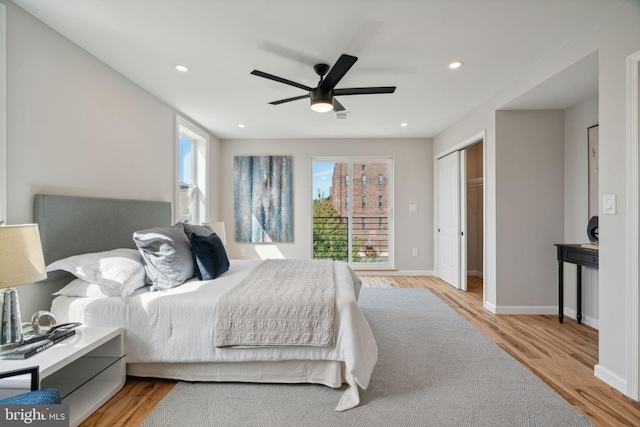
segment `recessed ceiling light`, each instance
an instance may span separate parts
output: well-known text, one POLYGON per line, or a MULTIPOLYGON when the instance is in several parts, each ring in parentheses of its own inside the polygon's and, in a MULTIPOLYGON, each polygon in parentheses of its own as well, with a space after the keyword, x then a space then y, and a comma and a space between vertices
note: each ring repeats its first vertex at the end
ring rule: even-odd
POLYGON ((238 127, 243 128, 245 127, 245 125, 241 123, 242 124, 238 124, 238 127))
POLYGON ((456 69, 462 66, 463 63, 460 61, 457 61, 450 63, 449 66, 450 69, 456 69))
POLYGON ((184 65, 179 64, 175 66, 176 69, 181 72, 188 72, 189 70, 189 68, 188 67, 184 65))
POLYGON ((399 125, 403 127, 409 126, 408 125, 408 123, 404 122, 399 125))

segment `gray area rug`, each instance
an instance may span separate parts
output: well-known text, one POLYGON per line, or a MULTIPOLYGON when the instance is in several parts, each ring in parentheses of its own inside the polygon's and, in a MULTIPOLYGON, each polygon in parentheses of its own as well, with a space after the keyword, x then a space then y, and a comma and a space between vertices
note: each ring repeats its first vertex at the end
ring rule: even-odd
POLYGON ((317 385, 286 385, 219 383, 178 383, 141 425, 146 427, 183 426, 219 427, 224 426, 408 426, 523 426, 533 427, 562 426, 590 426, 594 425, 555 392, 428 290, 414 289, 362 289, 360 303, 375 335, 379 349, 379 360, 374 370, 369 388, 361 391, 361 405, 345 412, 334 412, 344 387, 339 390, 317 385))

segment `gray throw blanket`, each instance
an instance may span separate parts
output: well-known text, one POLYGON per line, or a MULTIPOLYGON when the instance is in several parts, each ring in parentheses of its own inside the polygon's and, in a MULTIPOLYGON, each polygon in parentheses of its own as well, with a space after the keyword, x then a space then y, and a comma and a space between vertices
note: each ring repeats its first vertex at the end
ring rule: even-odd
POLYGON ((265 260, 260 264, 244 279, 220 297, 216 311, 214 343, 216 347, 239 346, 330 346, 334 344, 334 324, 335 290, 333 260, 295 260, 265 260))

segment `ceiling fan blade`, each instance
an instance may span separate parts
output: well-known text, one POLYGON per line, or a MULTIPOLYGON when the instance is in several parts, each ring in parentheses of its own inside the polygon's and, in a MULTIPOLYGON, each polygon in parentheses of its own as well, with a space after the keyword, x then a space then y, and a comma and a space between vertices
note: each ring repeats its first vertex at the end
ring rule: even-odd
POLYGON ((268 104, 274 105, 278 105, 284 103, 302 99, 307 98, 309 98, 310 95, 308 94, 306 95, 305 95, 289 98, 272 102, 271 102, 268 104))
POLYGON ((344 106, 334 97, 332 101, 333 103, 333 110, 336 112, 345 110, 344 106))
POLYGON ((373 94, 377 94, 394 93, 396 87, 366 87, 362 88, 354 88, 334 89, 334 96, 354 95, 373 94))
POLYGON ((328 74, 324 79, 320 87, 324 89, 333 89, 349 70, 359 58, 352 56, 343 53, 328 74))
POLYGON ((250 74, 268 79, 285 84, 299 88, 308 91, 312 91, 312 88, 280 77, 256 70, 253 70, 250 74))

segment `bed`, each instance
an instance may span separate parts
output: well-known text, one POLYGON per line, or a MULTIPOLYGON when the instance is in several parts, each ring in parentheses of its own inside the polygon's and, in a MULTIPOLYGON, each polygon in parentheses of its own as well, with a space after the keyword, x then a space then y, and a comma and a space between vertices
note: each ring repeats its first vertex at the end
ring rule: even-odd
MULTIPOLYGON (((345 382, 348 386, 340 397, 336 410, 347 410, 359 404, 359 388, 366 389, 377 358, 377 345, 368 324, 357 303, 361 282, 346 263, 332 262, 335 290, 333 343, 329 345, 216 346, 213 342, 215 334, 214 321, 220 300, 260 266, 261 261, 231 260, 229 270, 214 280, 191 279, 177 287, 152 293, 148 286, 139 288, 126 297, 88 297, 58 296, 53 300, 51 310, 61 322, 79 321, 88 326, 111 326, 124 327, 126 332, 127 375, 193 381, 295 383, 315 383, 338 389, 345 382)), ((166 227, 171 225, 171 203, 61 196, 37 195, 34 201, 34 220, 39 224, 46 264, 75 255, 121 248, 137 249, 131 237, 135 231, 153 227, 166 227)), ((52 278, 60 278, 56 271, 52 278)))

